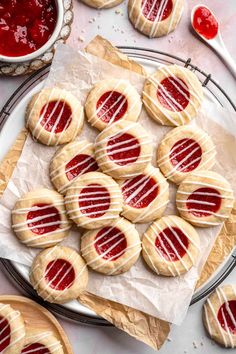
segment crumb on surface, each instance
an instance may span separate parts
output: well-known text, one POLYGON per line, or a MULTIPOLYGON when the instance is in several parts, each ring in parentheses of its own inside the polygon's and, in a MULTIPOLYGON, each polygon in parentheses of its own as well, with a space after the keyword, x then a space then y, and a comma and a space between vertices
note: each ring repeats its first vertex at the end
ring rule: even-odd
POLYGON ((82 36, 80 36, 78 37, 79 41, 84 42, 85 40, 86 39, 82 36))

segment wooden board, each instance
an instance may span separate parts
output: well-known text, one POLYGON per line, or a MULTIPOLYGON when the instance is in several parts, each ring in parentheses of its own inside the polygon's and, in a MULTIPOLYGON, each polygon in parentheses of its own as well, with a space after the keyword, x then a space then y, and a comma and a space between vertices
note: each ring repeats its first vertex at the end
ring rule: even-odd
POLYGON ((56 338, 61 342, 65 354, 73 354, 73 351, 67 336, 63 329, 57 320, 50 312, 40 305, 33 301, 27 298, 22 296, 4 295, 0 295, 0 303, 8 304, 16 310, 20 311, 25 321, 26 331, 32 329, 36 329, 40 332, 51 331, 56 338))

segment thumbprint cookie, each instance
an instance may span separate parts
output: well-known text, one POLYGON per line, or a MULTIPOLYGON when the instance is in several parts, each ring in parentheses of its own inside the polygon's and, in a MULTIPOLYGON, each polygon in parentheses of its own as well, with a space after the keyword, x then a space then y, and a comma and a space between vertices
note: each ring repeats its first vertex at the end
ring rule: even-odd
POLYGON ((141 111, 142 105, 141 98, 136 90, 127 80, 108 79, 97 82, 88 95, 85 106, 85 110, 88 121, 90 124, 100 130, 102 130, 112 123, 120 120, 137 121, 141 111))
POLYGON ((176 196, 176 202, 178 210, 181 216, 195 226, 202 227, 208 227, 220 224, 229 218, 234 202, 234 195, 231 187, 227 180, 216 172, 201 170, 203 171, 197 171, 190 174, 185 178, 178 188, 176 196))
POLYGON ((57 150, 51 161, 50 166, 50 178, 52 183, 58 191, 60 193, 65 194, 66 190, 72 183, 76 181, 79 176, 89 172, 96 171, 98 170, 98 166, 95 160, 93 144, 85 140, 81 140, 72 142, 57 150))
POLYGON ((112 224, 117 218, 122 210, 123 202, 119 185, 110 177, 100 172, 90 172, 80 176, 67 190, 65 198, 65 204, 69 218, 74 221, 77 225, 88 229, 92 229, 112 224))
POLYGON ((1 303, 0 306, 0 353, 9 354, 21 354, 21 350, 23 349, 25 338, 25 327, 23 318, 20 312, 13 309, 10 305, 1 303))
POLYGON ((57 246, 41 251, 35 258, 32 265, 30 275, 30 280, 32 285, 40 297, 49 302, 61 304, 77 298, 86 288, 88 280, 88 272, 87 267, 84 261, 77 251, 68 247, 57 246))
POLYGON ((160 219, 155 221, 148 229, 145 233, 142 240, 142 251, 143 257, 149 267, 155 272, 160 275, 174 277, 188 272, 196 262, 199 252, 199 246, 200 244, 199 237, 196 231, 189 223, 177 216, 165 216, 160 219))
POLYGON ((78 100, 73 94, 66 90, 54 87, 56 88, 46 88, 34 95, 27 108, 26 113, 26 126, 30 131, 33 137, 33 138, 46 145, 57 145, 67 143, 74 140, 75 138, 80 132, 83 126, 84 118, 83 108, 78 100))
POLYGON ((129 0, 128 6, 128 10, 129 18, 134 27, 147 36, 151 38, 164 36, 174 31, 178 24, 181 18, 183 12, 184 6, 184 0, 129 0))
POLYGON ((89 6, 93 8, 100 9, 106 9, 114 7, 118 5, 124 1, 122 0, 82 0, 82 2, 89 6))
POLYGON ((187 176, 190 173, 197 170, 208 170, 212 168, 215 163, 216 149, 209 135, 198 127, 190 125, 178 127, 166 134, 159 146, 157 152, 157 164, 166 178, 179 185, 187 176))
POLYGON ((22 349, 21 354, 52 354, 50 353, 57 354, 64 354, 63 348, 60 342, 52 333, 48 331, 46 332, 34 330, 27 330, 27 334, 25 339, 23 351, 22 349))
POLYGON ((55 191, 43 188, 41 188, 29 192, 19 199, 17 201, 12 212, 12 227, 18 239, 24 244, 29 247, 46 248, 56 244, 60 242, 68 235, 71 224, 66 215, 66 211, 64 205, 64 200, 62 196, 55 191))
POLYGON ((143 172, 150 162, 151 162, 153 149, 152 146, 152 140, 144 128, 138 123, 133 123, 125 121, 120 121, 109 126, 97 136, 95 143, 95 156, 100 169, 105 173, 117 179, 124 179, 133 177, 143 172))
POLYGON ((135 264, 139 257, 141 250, 141 243, 139 235, 134 225, 124 218, 120 218, 112 225, 89 231, 82 236, 81 243, 81 252, 83 257, 86 261, 87 265, 97 272, 106 274, 107 275, 115 275, 123 273, 127 271, 135 264))
POLYGON ((171 65, 169 66, 163 66, 159 69, 156 72, 146 79, 143 92, 143 101, 148 114, 152 118, 160 124, 171 126, 178 126, 187 124, 195 117, 201 105, 203 98, 203 92, 201 84, 196 75, 188 69, 175 65, 171 65))
POLYGON ((133 178, 124 180, 120 184, 120 186, 123 198, 124 204, 122 215, 126 218, 130 220, 135 223, 144 223, 149 222, 161 217, 167 206, 169 199, 169 185, 168 183, 158 168, 154 168, 153 166, 149 165, 143 173, 133 178))
POLYGON ((212 339, 223 346, 227 348, 236 348, 236 284, 232 285, 225 285, 221 286, 214 291, 205 302, 203 310, 203 322, 206 329, 212 339))

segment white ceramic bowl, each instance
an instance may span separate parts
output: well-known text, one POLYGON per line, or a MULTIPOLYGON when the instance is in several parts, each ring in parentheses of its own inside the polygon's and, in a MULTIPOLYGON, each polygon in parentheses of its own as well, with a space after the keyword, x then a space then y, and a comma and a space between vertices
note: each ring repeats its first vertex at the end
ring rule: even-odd
POLYGON ((15 57, 5 56, 0 54, 0 61, 4 62, 13 63, 19 63, 32 60, 40 56, 46 52, 54 43, 59 35, 60 32, 62 28, 63 23, 64 11, 63 0, 55 0, 55 1, 57 8, 57 20, 55 28, 51 36, 47 42, 41 47, 37 50, 29 54, 22 56, 15 57))

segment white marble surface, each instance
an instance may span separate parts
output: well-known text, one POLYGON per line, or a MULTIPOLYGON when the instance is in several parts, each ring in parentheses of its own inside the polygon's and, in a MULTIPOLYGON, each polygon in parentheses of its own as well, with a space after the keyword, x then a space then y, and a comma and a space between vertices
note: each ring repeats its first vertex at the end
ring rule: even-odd
MULTIPOLYGON (((68 42, 75 48, 81 48, 97 34, 104 36, 117 45, 124 45, 137 46, 162 50, 186 58, 191 57, 192 61, 209 73, 213 73, 213 78, 221 84, 236 104, 236 82, 225 66, 214 53, 194 36, 189 27, 189 16, 191 8, 199 2, 195 0, 185 0, 188 4, 181 22, 176 31, 167 37, 151 40, 135 31, 127 19, 126 2, 114 9, 99 11, 89 8, 75 0, 74 1, 75 17, 72 34, 68 42), (121 13, 116 13, 118 9, 121 13)), ((83 326, 60 319, 61 323, 66 331, 72 344, 75 354, 155 354, 153 350, 118 330, 114 328, 103 328, 83 326)), ((201 319, 202 302, 191 306, 187 316, 182 326, 173 328, 170 336, 171 340, 166 343, 159 352, 165 354, 191 354, 195 353, 206 354, 223 354, 226 350, 211 342, 204 332, 201 319), (193 347, 195 341, 197 348, 193 347)), ((223 37, 228 48, 232 55, 236 60, 235 22, 236 14, 236 0, 200 0, 214 10, 220 21, 223 37)), ((0 108, 23 80, 23 78, 0 78, 0 108)), ((1 271, 0 276, 0 294, 20 294, 1 271)), ((236 270, 227 278, 226 283, 236 283, 236 270)))

